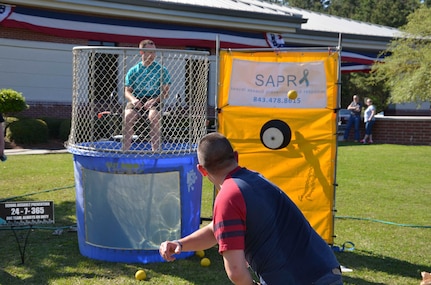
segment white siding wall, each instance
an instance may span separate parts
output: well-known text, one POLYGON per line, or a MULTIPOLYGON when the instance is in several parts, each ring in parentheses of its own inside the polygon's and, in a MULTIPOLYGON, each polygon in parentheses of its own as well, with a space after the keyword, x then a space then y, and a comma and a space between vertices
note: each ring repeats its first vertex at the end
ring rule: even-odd
POLYGON ((6 88, 10 88, 22 93, 27 101, 52 102, 72 102, 72 45, 42 42, 2 39, 0 43, 0 89, 6 88))
MULTIPOLYGON (((72 103, 73 58, 72 53, 74 45, 18 40, 2 39, 0 43, 0 89, 6 88, 10 88, 22 93, 26 101, 72 103)), ((210 56, 210 62, 211 60, 208 90, 209 91, 208 102, 211 106, 215 106, 216 74, 216 56, 210 56)), ((172 94, 181 93, 177 90, 173 90, 172 94)), ((123 86, 123 82, 119 82, 119 86, 123 86)), ((119 90, 119 94, 122 94, 122 90, 119 90)), ((171 99, 176 99, 173 95, 171 99)))

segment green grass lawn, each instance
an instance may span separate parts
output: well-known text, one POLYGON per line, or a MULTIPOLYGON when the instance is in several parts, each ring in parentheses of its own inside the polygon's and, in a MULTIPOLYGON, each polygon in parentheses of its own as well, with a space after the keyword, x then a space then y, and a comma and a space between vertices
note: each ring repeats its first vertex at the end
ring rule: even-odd
MULTIPOLYGON (((431 146, 359 145, 341 144, 338 150, 335 234, 335 245, 340 246, 349 241, 355 244, 353 251, 335 252, 341 264, 354 270, 344 274, 345 284, 405 284, 419 285, 421 271, 431 271, 431 174, 431 146)), ((69 227, 75 224, 75 193, 72 154, 52 154, 48 155, 23 155, 9 156, 7 163, 0 163, 0 200, 11 199, 19 201, 52 200, 55 204, 55 224, 36 227, 30 231, 23 265, 15 236, 9 227, 0 227, 0 284, 179 284, 230 284, 223 268, 222 259, 215 248, 206 251, 206 256, 211 259, 211 267, 201 267, 197 256, 171 263, 133 264, 106 262, 86 258, 79 253, 76 232, 69 231, 69 227), (144 281, 134 280, 134 273, 139 269, 144 269, 149 277, 144 281), (58 228, 64 229, 63 235, 53 235, 53 231, 58 228)), ((202 206, 202 217, 212 217, 213 187, 204 179, 202 206)), ((28 230, 16 230, 17 238, 22 247, 28 230)))

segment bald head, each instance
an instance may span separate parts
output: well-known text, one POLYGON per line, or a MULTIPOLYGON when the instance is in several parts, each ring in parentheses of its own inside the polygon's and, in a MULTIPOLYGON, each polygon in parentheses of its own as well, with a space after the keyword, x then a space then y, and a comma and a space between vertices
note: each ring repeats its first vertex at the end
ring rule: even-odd
POLYGON ((237 163, 234 151, 228 139, 219 133, 211 133, 204 136, 200 141, 198 147, 198 158, 199 162, 208 172, 213 173, 217 173, 226 169, 236 167, 237 163))
POLYGON ((143 40, 139 43, 139 48, 145 48, 150 47, 148 48, 153 48, 155 47, 155 43, 151 40, 147 39, 143 40))

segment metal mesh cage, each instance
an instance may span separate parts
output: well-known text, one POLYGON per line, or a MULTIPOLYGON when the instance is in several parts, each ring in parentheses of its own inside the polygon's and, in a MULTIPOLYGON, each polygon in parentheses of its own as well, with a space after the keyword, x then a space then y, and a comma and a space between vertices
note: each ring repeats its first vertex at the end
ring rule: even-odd
MULTIPOLYGON (((207 96, 209 69, 208 53, 196 51, 102 47, 75 47, 73 51, 73 92, 71 132, 67 144, 68 149, 74 152, 99 152, 131 157, 141 155, 151 156, 163 154, 184 154, 196 151, 198 141, 206 132, 207 110, 207 96), (143 60, 141 52, 155 51, 155 61, 162 67, 158 72, 167 73, 170 82, 159 82, 160 90, 164 84, 168 85, 169 91, 166 99, 159 95, 162 91, 154 93, 160 101, 157 109, 147 110, 143 108, 139 110, 133 108, 133 120, 126 119, 126 106, 128 102, 125 96, 125 78, 129 70, 143 60), (127 127, 132 125, 132 134, 126 134, 127 127), (159 140, 155 149, 155 140, 159 140), (125 142, 130 140, 130 146, 125 142)), ((166 74, 156 74, 150 71, 150 75, 142 75, 139 80, 143 84, 152 77, 162 81, 166 74)))

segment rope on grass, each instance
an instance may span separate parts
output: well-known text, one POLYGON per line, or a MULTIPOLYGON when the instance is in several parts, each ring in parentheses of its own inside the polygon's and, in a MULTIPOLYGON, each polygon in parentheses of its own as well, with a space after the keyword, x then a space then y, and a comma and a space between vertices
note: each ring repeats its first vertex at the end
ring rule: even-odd
POLYGON ((355 247, 355 244, 353 242, 347 241, 346 242, 341 245, 342 246, 338 246, 332 245, 331 247, 334 252, 354 251, 355 247))
POLYGON ((0 231, 5 230, 29 230, 33 229, 46 230, 53 230, 61 234, 62 230, 66 230, 66 229, 73 232, 77 230, 77 226, 78 225, 74 224, 73 225, 65 226, 58 226, 54 227, 48 226, 28 225, 21 225, 23 226, 17 225, 4 225, 0 226, 0 231))
POLYGON ((347 219, 360 220, 368 221, 392 225, 403 227, 420 228, 431 228, 431 226, 425 226, 410 224, 403 224, 386 221, 376 219, 368 218, 364 218, 348 216, 336 216, 335 218, 343 219, 347 219))
POLYGON ((28 193, 23 195, 10 197, 2 200, 0 200, 0 203, 20 198, 34 195, 42 193, 45 193, 57 191, 71 188, 75 187, 75 185, 71 185, 69 186, 61 187, 45 190, 37 192, 28 193))

